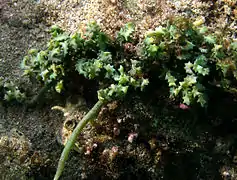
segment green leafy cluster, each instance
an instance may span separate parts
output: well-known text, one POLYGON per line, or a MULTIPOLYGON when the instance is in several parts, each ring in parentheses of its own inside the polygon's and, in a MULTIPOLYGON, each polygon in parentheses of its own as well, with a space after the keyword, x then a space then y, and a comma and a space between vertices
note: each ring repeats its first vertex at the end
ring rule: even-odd
POLYGON ((74 68, 72 68, 75 64, 75 59, 83 57, 87 58, 93 55, 93 54, 97 54, 98 50, 106 48, 108 39, 104 33, 100 32, 98 25, 93 22, 89 24, 84 34, 77 33, 70 35, 58 27, 57 26, 53 26, 50 31, 52 36, 47 46, 46 50, 39 51, 35 49, 29 50, 28 55, 24 57, 21 65, 24 70, 24 75, 32 76, 45 85, 51 85, 60 94, 64 87, 64 82, 66 78, 70 78, 70 74, 74 72, 74 68))
POLYGON ((117 34, 117 38, 118 42, 124 43, 125 42, 130 42, 132 39, 132 35, 134 31, 135 27, 133 23, 130 22, 126 24, 125 27, 121 28, 121 29, 117 34))
POLYGON ((54 85, 55 90, 60 93, 62 91, 63 87, 63 80, 66 75, 66 71, 68 71, 69 70, 64 68, 70 63, 70 58, 68 58, 70 52, 69 51, 70 42, 69 39, 70 39, 69 35, 65 33, 60 29, 56 26, 52 27, 51 32, 52 37, 47 46, 46 50, 39 51, 35 49, 33 49, 29 50, 28 55, 24 57, 21 66, 24 70, 24 75, 32 76, 34 77, 39 81, 46 85, 50 84, 54 85))
MULTIPOLYGON (((149 83, 148 79, 144 79, 141 75, 141 69, 139 66, 139 62, 136 60, 117 59, 117 53, 113 53, 106 50, 100 46, 100 51, 96 58, 88 59, 90 58, 79 58, 76 65, 76 70, 85 77, 89 79, 97 79, 103 87, 98 90, 98 99, 102 101, 109 101, 115 99, 119 99, 123 97, 127 94, 129 87, 133 87, 135 89, 140 88, 142 91, 149 83), (124 62, 128 62, 128 67, 124 62), (126 70, 124 69, 126 65, 126 70)), ((134 26, 132 23, 128 23, 118 32, 116 41, 114 43, 115 45, 118 41, 120 45, 120 53, 124 53, 121 50, 122 43, 124 43, 132 40, 131 36, 134 31, 134 26)), ((108 40, 103 42, 112 42, 106 38, 104 38, 108 40)))
POLYGON ((100 89, 98 92, 98 96, 99 100, 110 100, 123 97, 127 92, 129 87, 133 87, 135 89, 140 88, 141 92, 143 90, 145 86, 149 83, 148 79, 144 79, 143 77, 139 78, 138 77, 139 74, 141 74, 141 70, 139 66, 138 65, 139 62, 135 60, 131 60, 131 69, 126 73, 123 66, 121 65, 116 69, 112 63, 112 56, 110 52, 101 52, 97 59, 93 59, 88 61, 84 60, 84 61, 79 60, 76 67, 77 71, 81 74, 90 79, 93 79, 97 77, 101 77, 104 79, 108 79, 106 85, 107 83, 109 87, 108 87, 104 89, 100 89))
POLYGON ((221 80, 219 80, 219 86, 223 87, 228 90, 234 89, 236 92, 236 88, 235 86, 237 78, 237 41, 232 42, 228 42, 229 41, 227 40, 224 41, 228 41, 221 44, 215 45, 215 47, 213 51, 213 55, 217 63, 216 64, 217 69, 220 71, 221 80))
POLYGON ((168 84, 170 88, 171 96, 175 97, 179 95, 181 92, 182 96, 182 99, 185 104, 189 105, 193 102, 196 101, 202 105, 200 106, 205 106, 207 101, 207 98, 204 92, 205 91, 205 87, 200 83, 200 79, 205 76, 209 74, 209 69, 206 64, 207 64, 207 60, 205 56, 201 55, 199 56, 198 56, 194 62, 194 63, 189 62, 185 63, 185 64, 184 68, 187 75, 184 79, 177 84, 176 83, 177 79, 173 76, 172 76, 170 71, 167 72, 165 78, 168 82, 168 84))
POLYGON ((20 90, 12 81, 6 80, 2 77, 0 77, 0 97, 1 101, 12 102, 12 101, 23 102, 25 99, 26 98, 24 92, 23 94, 20 90))
POLYGON ((23 59, 22 66, 25 71, 25 75, 33 76, 45 85, 50 85, 59 93, 67 86, 66 82, 73 81, 72 74, 80 74, 89 80, 93 79, 98 81, 100 85, 98 92, 98 96, 100 100, 109 100, 123 97, 130 88, 143 90, 148 84, 151 79, 165 80, 170 89, 170 96, 177 99, 188 105, 195 103, 199 103, 203 107, 207 105, 208 96, 207 92, 211 84, 216 84, 225 89, 233 89, 237 75, 236 70, 237 46, 237 42, 220 36, 212 32, 198 21, 193 23, 186 19, 182 18, 177 18, 167 21, 166 25, 157 27, 155 30, 147 32, 143 41, 138 44, 133 44, 133 35, 135 28, 134 23, 128 23, 118 32, 115 40, 111 40, 108 36, 101 31, 98 25, 94 22, 89 23, 82 31, 82 33, 76 33, 71 35, 66 33, 57 26, 53 26, 50 30, 52 37, 49 42, 46 50, 40 51, 34 49, 30 50, 28 55, 23 59), (128 42, 134 46, 137 51, 130 51, 125 53, 124 45, 128 42))
POLYGON ((59 93, 62 91, 65 85, 65 78, 70 79, 71 74, 79 73, 88 79, 97 79, 102 84, 103 88, 98 91, 98 96, 100 100, 109 100, 121 97, 126 94, 129 86, 143 90, 148 83, 148 79, 144 79, 141 75, 141 68, 138 67, 138 61, 132 60, 121 59, 121 56, 116 51, 112 50, 118 42, 121 47, 118 51, 122 52, 122 43, 132 41, 131 37, 134 30, 134 25, 131 23, 126 24, 117 34, 117 38, 114 42, 100 30, 99 26, 94 22, 92 22, 87 25, 84 32, 71 35, 67 34, 63 30, 56 26, 53 26, 50 31, 52 37, 47 46, 47 50, 41 51, 31 49, 28 54, 24 59, 22 63, 22 67, 25 75, 33 76, 34 77, 45 85, 51 85, 59 93), (128 62, 126 65, 118 62, 124 62, 128 62), (130 73, 124 73, 127 69, 130 73))
POLYGON ((225 73, 227 67, 228 69, 230 64, 226 65, 222 63, 224 58, 229 58, 236 59, 236 49, 233 48, 236 42, 231 44, 232 50, 224 48, 225 47, 219 43, 223 43, 223 38, 217 38, 218 36, 213 33, 209 32, 207 27, 203 25, 189 22, 190 21, 183 18, 178 18, 168 22, 165 27, 160 26, 153 31, 148 31, 143 43, 142 56, 146 59, 147 67, 151 66, 153 63, 158 64, 157 76, 159 76, 163 79, 167 80, 170 90, 171 97, 181 97, 183 103, 189 105, 196 102, 205 107, 207 103, 207 98, 206 89, 210 80, 213 81, 219 76, 213 71, 217 71, 219 67, 225 73), (212 69, 213 63, 217 68, 212 69), (212 76, 210 74, 212 70, 212 76))
POLYGON ((113 63, 112 54, 109 52, 103 52, 103 51, 99 54, 97 59, 85 60, 86 59, 81 60, 81 58, 78 62, 76 66, 76 70, 87 78, 89 79, 93 79, 97 78, 99 79, 103 79, 103 81, 101 81, 106 88, 103 88, 98 91, 98 99, 102 101, 107 100, 105 101, 109 101, 113 99, 121 98, 125 95, 126 95, 129 88, 129 87, 133 87, 135 89, 140 88, 141 91, 143 91, 145 87, 149 84, 149 80, 144 78, 143 77, 139 78, 139 75, 141 75, 141 69, 137 60, 129 60, 131 61, 131 65, 130 70, 127 71, 128 73, 125 72, 124 67, 123 65, 119 65, 119 69, 118 67, 117 69, 113 63))

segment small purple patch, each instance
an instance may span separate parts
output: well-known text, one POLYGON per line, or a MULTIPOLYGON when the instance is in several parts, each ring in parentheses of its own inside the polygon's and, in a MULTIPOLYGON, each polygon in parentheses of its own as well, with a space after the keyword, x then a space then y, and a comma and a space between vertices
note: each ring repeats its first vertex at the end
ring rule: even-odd
POLYGON ((190 108, 190 107, 182 103, 179 105, 179 108, 185 110, 190 108))

